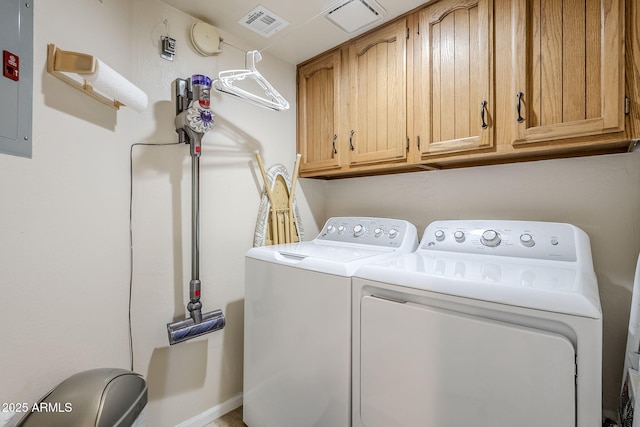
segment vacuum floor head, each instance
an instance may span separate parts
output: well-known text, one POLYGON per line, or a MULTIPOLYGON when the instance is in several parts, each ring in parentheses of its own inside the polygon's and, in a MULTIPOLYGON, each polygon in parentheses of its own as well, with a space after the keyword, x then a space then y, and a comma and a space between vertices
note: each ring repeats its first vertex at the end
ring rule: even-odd
POLYGON ((168 335, 170 345, 176 344, 201 335, 219 330, 225 327, 226 320, 221 310, 215 310, 215 311, 204 313, 202 315, 202 322, 196 324, 193 319, 189 318, 167 324, 168 335))

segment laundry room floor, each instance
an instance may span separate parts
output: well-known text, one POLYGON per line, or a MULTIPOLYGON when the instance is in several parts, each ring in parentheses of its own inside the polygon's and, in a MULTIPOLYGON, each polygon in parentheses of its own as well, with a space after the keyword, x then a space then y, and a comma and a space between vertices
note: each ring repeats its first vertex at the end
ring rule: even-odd
POLYGON ((202 427, 246 427, 246 424, 244 424, 242 419, 243 415, 241 406, 235 410, 207 424, 202 427))

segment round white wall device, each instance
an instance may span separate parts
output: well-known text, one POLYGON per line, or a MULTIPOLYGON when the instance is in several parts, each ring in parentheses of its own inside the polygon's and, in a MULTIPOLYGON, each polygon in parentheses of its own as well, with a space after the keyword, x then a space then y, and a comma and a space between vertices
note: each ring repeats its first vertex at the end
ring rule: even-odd
POLYGON ((199 21, 194 23, 191 29, 191 41, 197 52, 204 56, 212 56, 221 53, 220 44, 220 39, 217 28, 204 22, 199 21))

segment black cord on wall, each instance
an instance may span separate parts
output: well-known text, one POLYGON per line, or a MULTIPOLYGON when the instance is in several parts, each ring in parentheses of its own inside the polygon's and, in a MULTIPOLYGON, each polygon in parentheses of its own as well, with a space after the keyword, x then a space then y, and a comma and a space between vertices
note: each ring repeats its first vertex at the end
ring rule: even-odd
POLYGON ((129 224, 130 256, 130 275, 129 290, 128 313, 128 327, 129 341, 130 363, 131 371, 134 371, 134 356, 133 345, 132 322, 131 314, 132 310, 132 299, 133 277, 133 267, 134 263, 133 250, 133 232, 132 225, 133 203, 133 148, 137 146, 167 146, 180 145, 180 142, 174 142, 172 143, 164 143, 160 144, 150 143, 135 143, 131 145, 130 152, 130 187, 129 210, 129 224))

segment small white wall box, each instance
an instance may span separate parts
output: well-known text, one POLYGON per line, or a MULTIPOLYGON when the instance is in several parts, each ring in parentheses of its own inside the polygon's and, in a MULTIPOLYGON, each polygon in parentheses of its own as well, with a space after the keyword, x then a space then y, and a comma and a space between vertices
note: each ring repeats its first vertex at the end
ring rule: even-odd
POLYGON ((1 0, 0 5, 0 49, 2 53, 2 75, 0 75, 0 137, 0 153, 23 157, 31 158, 32 152, 32 111, 33 75, 33 0, 1 0))

